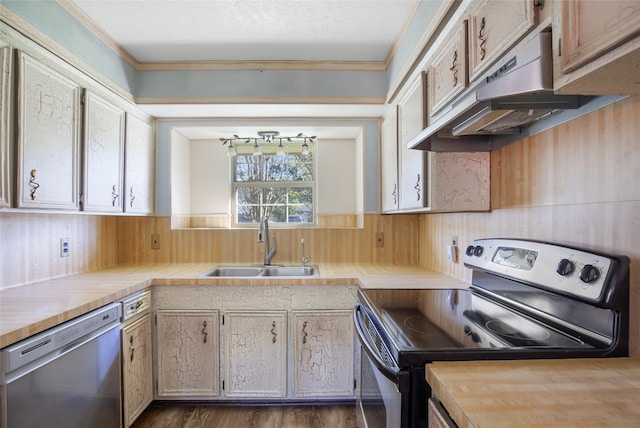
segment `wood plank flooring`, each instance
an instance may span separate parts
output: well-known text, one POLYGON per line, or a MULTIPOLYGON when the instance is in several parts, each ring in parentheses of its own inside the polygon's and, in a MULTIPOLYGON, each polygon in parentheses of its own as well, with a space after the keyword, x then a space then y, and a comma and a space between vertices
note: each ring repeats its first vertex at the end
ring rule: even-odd
POLYGON ((299 406, 194 406, 184 405, 168 406, 151 404, 132 426, 132 428, 326 428, 356 428, 355 405, 299 406))

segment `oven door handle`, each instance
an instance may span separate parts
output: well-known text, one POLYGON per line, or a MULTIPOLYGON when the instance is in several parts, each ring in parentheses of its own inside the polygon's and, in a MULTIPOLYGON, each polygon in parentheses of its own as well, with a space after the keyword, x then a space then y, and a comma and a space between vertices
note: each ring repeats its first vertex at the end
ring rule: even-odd
POLYGON ((378 352, 378 351, 373 348, 367 339, 359 318, 358 313, 363 310, 362 305, 359 303, 355 306, 353 315, 354 319, 354 324, 361 344, 365 352, 366 352, 370 359, 383 375, 398 385, 400 381, 400 372, 399 368, 390 366, 382 360, 378 352))

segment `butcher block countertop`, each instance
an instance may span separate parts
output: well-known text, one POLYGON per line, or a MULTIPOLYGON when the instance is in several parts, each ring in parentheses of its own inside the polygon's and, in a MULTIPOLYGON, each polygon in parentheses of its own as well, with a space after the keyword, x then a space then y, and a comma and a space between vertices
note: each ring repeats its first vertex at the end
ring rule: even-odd
POLYGON ((433 392, 460 428, 551 427, 640 427, 640 358, 606 358, 597 359, 451 362, 440 362, 427 364, 427 382, 432 386, 433 392))
POLYGON ((354 264, 319 264, 320 277, 239 278, 227 277, 201 277, 203 273, 214 267, 218 263, 193 263, 189 264, 173 264, 122 266, 104 270, 61 277, 0 290, 0 348, 4 347, 97 308, 154 285, 249 285, 253 286, 268 285, 358 285, 363 288, 466 288, 468 284, 450 277, 415 266, 393 266, 354 264))

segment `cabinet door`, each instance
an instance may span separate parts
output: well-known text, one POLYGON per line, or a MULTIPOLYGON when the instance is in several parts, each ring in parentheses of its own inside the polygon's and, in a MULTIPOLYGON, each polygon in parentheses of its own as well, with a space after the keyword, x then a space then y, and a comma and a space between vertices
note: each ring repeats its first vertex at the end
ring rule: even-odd
POLYGON ((287 315, 286 311, 231 311, 225 313, 224 318, 225 372, 225 396, 230 397, 250 397, 261 398, 286 397, 287 393, 286 388, 287 315))
POLYGON ((468 86, 467 49, 467 21, 465 20, 453 34, 448 38, 449 42, 445 44, 434 59, 428 69, 428 85, 427 89, 428 101, 428 113, 431 118, 440 111, 468 86))
MULTIPOLYGON (((611 49, 640 34, 640 4, 639 0, 619 1, 591 0, 566 0, 561 3, 562 9, 562 72, 566 73, 576 69, 607 52, 611 49)), ((639 70, 635 70, 636 76, 639 70)))
POLYGON ((214 397, 219 395, 219 336, 218 311, 214 310, 157 310, 157 347, 158 359, 157 363, 158 397, 162 399, 189 399, 197 397, 214 397))
POLYGON ((151 321, 151 315, 147 314, 138 320, 124 327, 122 331, 122 353, 123 401, 124 423, 125 428, 130 427, 136 419, 152 401, 153 397, 151 321))
POLYGON ((381 126, 381 188, 382 212, 394 212, 398 210, 398 198, 399 194, 398 183, 398 144, 397 113, 397 105, 392 105, 387 110, 383 118, 381 126))
POLYGON ((28 56, 20 51, 18 58, 18 158, 17 185, 18 189, 17 206, 22 207, 73 209, 78 209, 79 191, 80 105, 81 89, 78 84, 28 56))
POLYGON ((125 212, 141 214, 153 214, 155 205, 155 147, 153 126, 131 115, 127 115, 126 122, 125 191, 124 200, 125 212))
POLYGON ((352 397, 354 393, 353 381, 354 377, 354 337, 352 315, 352 311, 336 310, 318 310, 314 311, 293 311, 293 396, 298 398, 321 397, 352 397))
POLYGON ((5 207, 10 205, 9 177, 9 160, 10 122, 11 100, 10 102, 12 67, 12 47, 0 40, 0 207, 5 207))
POLYGON ((537 23, 537 10, 534 6, 534 0, 485 0, 475 2, 469 13, 469 81, 474 81, 478 78, 507 51, 526 34, 534 28, 537 23))
POLYGON ((398 138, 399 173, 399 210, 405 210, 418 209, 426 206, 425 177, 425 151, 415 150, 407 148, 408 142, 422 131, 426 123, 425 116, 424 89, 424 72, 409 85, 407 92, 398 104, 398 127, 399 131, 398 138))
POLYGON ((91 92, 85 92, 84 155, 84 210, 88 211, 111 212, 123 212, 123 197, 122 199, 124 167, 124 111, 114 106, 91 92))

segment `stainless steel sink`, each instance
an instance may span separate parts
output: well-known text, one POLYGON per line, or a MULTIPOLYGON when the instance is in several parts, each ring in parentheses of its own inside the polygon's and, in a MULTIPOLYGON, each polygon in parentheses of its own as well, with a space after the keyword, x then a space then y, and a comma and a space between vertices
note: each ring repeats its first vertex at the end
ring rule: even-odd
POLYGON ((275 266, 273 267, 265 267, 261 275, 264 276, 318 276, 318 270, 317 266, 275 266))
POLYGON ((202 276, 229 277, 252 277, 259 276, 263 268, 260 266, 217 266, 212 269, 204 273, 202 276))
POLYGON ((319 276, 319 270, 316 265, 310 266, 280 266, 274 265, 272 266, 217 266, 201 275, 203 276, 212 277, 296 277, 302 277, 319 276))

